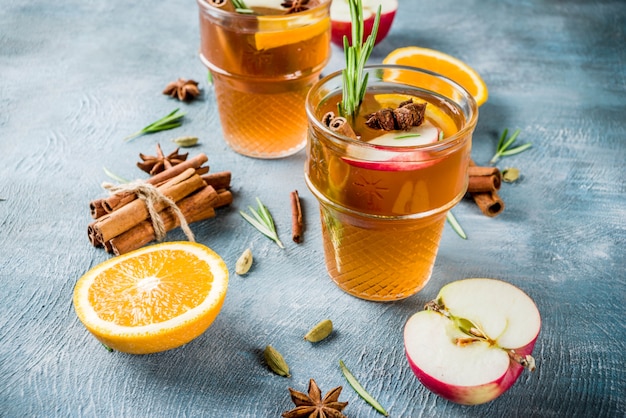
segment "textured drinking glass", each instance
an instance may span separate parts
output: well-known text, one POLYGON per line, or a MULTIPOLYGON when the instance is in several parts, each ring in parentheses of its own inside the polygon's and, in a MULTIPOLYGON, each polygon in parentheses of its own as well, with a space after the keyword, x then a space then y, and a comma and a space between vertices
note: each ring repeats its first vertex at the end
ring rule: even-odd
POLYGON ((215 7, 216 2, 229 7, 230 2, 223 2, 198 0, 200 19, 201 43, 200 58, 212 74, 219 113, 224 137, 229 146, 238 153, 257 158, 278 158, 290 155, 302 149, 306 142, 307 119, 304 108, 306 95, 311 86, 319 79, 319 74, 328 61, 330 54, 330 25, 329 10, 330 0, 322 0, 308 3, 309 9, 298 13, 254 15, 229 11, 224 7, 215 7))
POLYGON ((342 80, 340 71, 319 81, 309 92, 306 104, 309 127, 305 176, 307 184, 320 203, 321 221, 326 267, 331 278, 341 289, 360 298, 379 301, 399 300, 415 294, 426 284, 431 275, 447 213, 466 193, 472 134, 478 118, 476 101, 462 87, 440 75, 410 67, 382 65, 365 67, 369 77, 367 93, 360 114, 354 124, 357 134, 367 130, 364 126, 365 114, 391 102, 400 102, 410 97, 416 102, 426 102, 426 121, 440 129, 442 138, 430 144, 401 147, 378 145, 350 138, 330 129, 320 121, 328 111, 337 111, 337 103, 341 100, 342 80))

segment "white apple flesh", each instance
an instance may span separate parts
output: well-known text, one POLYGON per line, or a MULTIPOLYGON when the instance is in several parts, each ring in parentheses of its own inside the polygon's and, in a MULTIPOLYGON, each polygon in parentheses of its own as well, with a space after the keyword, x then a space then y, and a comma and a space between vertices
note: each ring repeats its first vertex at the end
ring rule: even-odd
MULTIPOLYGON (((364 37, 363 42, 371 34, 375 18, 379 5, 381 6, 381 17, 375 43, 376 44, 383 40, 387 35, 393 22, 398 5, 397 0, 363 0, 364 37)), ((351 18, 349 6, 347 0, 333 0, 330 7, 331 27, 331 41, 338 46, 343 47, 343 39, 346 35, 351 42, 351 18)))
POLYGON ((511 284, 496 279, 466 279, 450 283, 441 289, 436 300, 428 304, 426 310, 414 314, 406 323, 404 333, 405 351, 411 368, 424 386, 441 397, 460 404, 473 405, 491 401, 509 389, 520 375, 524 368, 534 368, 534 361, 531 356, 540 328, 541 319, 536 305, 526 293, 511 284))
POLYGON ((413 147, 439 142, 442 131, 428 121, 420 125, 405 131, 392 131, 377 137, 368 142, 373 147, 365 147, 349 146, 348 151, 349 157, 341 158, 347 163, 354 166, 367 169, 383 171, 408 171, 422 169, 435 163, 431 161, 424 161, 424 152, 417 148, 412 151, 405 151, 399 152, 393 151, 393 147, 413 147))

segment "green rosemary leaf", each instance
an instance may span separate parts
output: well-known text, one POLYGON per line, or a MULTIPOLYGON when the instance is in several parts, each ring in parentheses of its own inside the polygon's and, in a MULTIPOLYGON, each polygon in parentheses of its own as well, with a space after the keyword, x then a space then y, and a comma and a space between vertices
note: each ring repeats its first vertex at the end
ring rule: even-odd
POLYGON ((209 70, 207 73, 207 83, 210 85, 214 84, 213 83, 213 77, 211 72, 209 70))
POLYGON ((118 181, 120 183, 129 183, 129 180, 126 179, 115 174, 109 170, 105 167, 103 167, 103 171, 104 171, 106 175, 114 180, 118 181))
POLYGON ((527 143, 517 146, 513 148, 509 148, 515 143, 521 131, 518 129, 508 138, 508 129, 505 129, 500 137, 496 148, 496 152, 490 161, 490 164, 495 164, 501 157, 506 156, 514 155, 522 152, 526 150, 532 146, 532 143, 527 143))
POLYGON ((177 108, 166 116, 146 126, 139 131, 124 138, 125 141, 128 141, 142 135, 167 130, 173 129, 182 125, 182 119, 186 113, 178 113, 179 109, 177 108))
POLYGON ((241 216, 264 235, 274 241, 280 248, 285 248, 278 236, 272 216, 266 206, 262 204, 261 200, 257 197, 258 208, 256 210, 249 206, 249 210, 252 216, 242 211, 240 211, 241 216))
POLYGON ((362 0, 349 0, 350 11, 352 27, 351 36, 351 45, 345 35, 343 41, 346 67, 343 71, 343 87, 341 107, 339 114, 345 117, 356 118, 360 106, 365 94, 368 79, 367 74, 363 77, 364 67, 372 52, 374 45, 380 21, 381 9, 379 5, 372 31, 365 42, 363 42, 364 27, 363 10, 362 0))
POLYGON ((418 137, 422 136, 421 135, 421 134, 414 133, 416 134, 410 134, 400 135, 393 138, 397 140, 404 139, 418 137))
POLYGON ((384 409, 380 403, 373 398, 363 387, 345 365, 343 361, 339 360, 340 367, 343 374, 346 379, 360 397, 364 399, 368 403, 377 411, 383 415, 388 417, 388 412, 384 409))
POLYGON ((449 211, 446 216, 446 218, 448 222, 456 233, 463 239, 467 239, 467 236, 463 229, 451 211, 449 211))

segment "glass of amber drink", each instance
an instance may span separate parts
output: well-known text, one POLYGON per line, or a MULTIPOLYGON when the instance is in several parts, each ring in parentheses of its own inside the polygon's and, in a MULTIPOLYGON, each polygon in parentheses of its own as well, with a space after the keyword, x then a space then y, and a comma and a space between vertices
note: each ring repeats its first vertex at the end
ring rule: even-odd
MULTIPOLYGON (((238 153, 255 158, 278 158, 290 155, 302 149, 306 143, 307 119, 304 108, 306 95, 311 86, 319 79, 319 74, 328 61, 330 54, 330 25, 329 10, 330 0, 312 0, 292 11, 280 3, 291 4, 280 0, 253 0, 245 1, 247 9, 243 12, 236 11, 230 0, 197 0, 199 6, 201 39, 200 58, 212 74, 217 103, 224 137, 229 146, 238 153)), ((301 2, 290 2, 297 5, 301 2)))
POLYGON ((309 127, 305 176, 307 184, 320 203, 322 234, 327 271, 334 282, 347 293, 367 300, 388 301, 406 298, 418 292, 430 279, 447 213, 466 194, 472 134, 477 122, 478 112, 476 102, 470 94, 457 84, 440 75, 410 67, 381 65, 365 67, 369 78, 365 97, 354 120, 349 117, 328 124, 324 122, 329 112, 337 112, 338 102, 342 100, 342 72, 334 73, 319 81, 309 92, 306 104, 309 127), (423 124, 408 130, 382 131, 365 125, 369 115, 386 108, 396 109, 409 100, 417 104, 426 103, 423 124), (345 134, 341 127, 343 121, 352 127, 356 137, 345 134))

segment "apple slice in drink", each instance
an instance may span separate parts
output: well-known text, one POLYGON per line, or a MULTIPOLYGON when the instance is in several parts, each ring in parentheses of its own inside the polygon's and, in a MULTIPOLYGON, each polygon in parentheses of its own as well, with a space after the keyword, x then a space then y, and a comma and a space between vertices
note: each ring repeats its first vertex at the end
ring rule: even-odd
MULTIPOLYGON (((381 5, 381 17, 377 34, 375 44, 383 40, 387 35, 393 22, 398 6, 397 0, 363 0, 363 7, 364 41, 371 34, 377 10, 381 5)), ((349 5, 347 0, 333 0, 330 7, 331 27, 331 41, 335 44, 341 47, 343 46, 343 39, 346 35, 351 42, 351 18, 349 5)))
POLYGON ((435 300, 428 303, 426 309, 413 315, 406 323, 404 331, 404 342, 406 354, 411 368, 423 385, 436 394, 454 402, 468 405, 479 404, 491 401, 509 389, 520 375, 524 368, 534 369, 534 360, 531 355, 540 330, 540 314, 535 304, 529 296, 517 287, 499 280, 474 278, 456 281, 443 287, 435 300))
POLYGON ((439 142, 442 131, 428 121, 407 131, 395 131, 386 133, 368 142, 368 146, 348 146, 348 153, 351 157, 341 157, 345 162, 355 167, 384 171, 407 171, 425 168, 433 164, 433 161, 423 161, 425 153, 418 149, 411 151, 402 151, 390 149, 395 147, 402 148, 429 144, 439 142))

